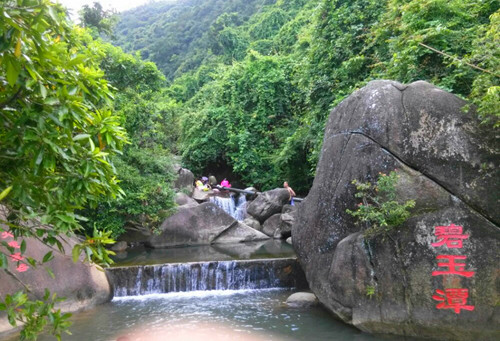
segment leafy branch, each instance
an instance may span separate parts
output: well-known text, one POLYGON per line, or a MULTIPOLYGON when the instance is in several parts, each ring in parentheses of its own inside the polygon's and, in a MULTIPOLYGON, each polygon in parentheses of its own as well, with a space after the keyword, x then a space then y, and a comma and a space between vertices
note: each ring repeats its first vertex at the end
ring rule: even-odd
POLYGON ((360 221, 365 224, 364 233, 365 237, 374 237, 380 235, 386 235, 391 232, 394 228, 402 224, 411 216, 410 209, 415 206, 415 201, 411 199, 401 204, 397 199, 396 186, 399 176, 396 171, 392 171, 388 174, 380 173, 375 184, 368 182, 363 183, 356 180, 352 181, 357 190, 355 197, 362 199, 355 211, 348 209, 345 211, 360 221))

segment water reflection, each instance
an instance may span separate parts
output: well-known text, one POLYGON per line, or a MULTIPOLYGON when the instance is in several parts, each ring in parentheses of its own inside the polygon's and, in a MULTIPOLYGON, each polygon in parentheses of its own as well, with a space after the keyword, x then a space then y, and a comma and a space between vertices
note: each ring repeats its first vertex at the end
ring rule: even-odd
POLYGON ((292 246, 281 240, 268 240, 259 242, 228 244, 219 244, 159 249, 149 249, 140 247, 129 249, 125 252, 119 253, 114 257, 116 263, 115 266, 144 265, 171 263, 233 260, 248 259, 285 258, 296 256, 292 246))

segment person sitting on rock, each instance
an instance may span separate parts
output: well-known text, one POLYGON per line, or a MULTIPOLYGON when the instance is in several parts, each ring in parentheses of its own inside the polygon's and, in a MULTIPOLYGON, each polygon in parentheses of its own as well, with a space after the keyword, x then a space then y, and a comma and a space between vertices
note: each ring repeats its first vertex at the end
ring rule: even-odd
POLYGON ((217 181, 215 176, 211 174, 210 174, 208 178, 209 178, 209 184, 212 188, 213 187, 217 186, 217 181))
POLYGON ((220 186, 222 187, 231 188, 231 184, 229 182, 225 177, 224 179, 221 183, 220 186))
POLYGON ((208 191, 210 189, 205 185, 204 185, 202 181, 199 178, 197 181, 196 179, 195 185, 198 190, 204 191, 208 191))
POLYGON ((293 189, 289 186, 287 181, 285 181, 283 185, 288 191, 289 193, 289 197, 290 203, 293 207, 294 203, 293 197, 297 196, 293 189))

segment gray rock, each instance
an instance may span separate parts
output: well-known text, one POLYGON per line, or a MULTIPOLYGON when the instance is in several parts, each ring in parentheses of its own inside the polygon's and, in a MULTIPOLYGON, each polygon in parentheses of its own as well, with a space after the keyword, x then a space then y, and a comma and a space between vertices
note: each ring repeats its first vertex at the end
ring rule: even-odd
POLYGON ((189 170, 185 168, 179 167, 177 170, 177 178, 174 183, 174 189, 177 191, 184 191, 188 193, 190 193, 193 191, 194 177, 193 173, 189 170))
POLYGON ((126 241, 117 241, 111 248, 111 250, 115 252, 122 252, 126 250, 128 246, 126 241))
POLYGON ((192 194, 192 198, 196 200, 198 202, 204 202, 208 201, 213 194, 213 192, 212 190, 204 191, 200 190, 197 188, 195 188, 192 194))
POLYGON ((177 205, 182 206, 187 205, 194 206, 198 205, 198 202, 186 194, 180 192, 175 194, 175 203, 176 201, 177 205))
POLYGON ((230 243, 268 239, 268 237, 260 232, 242 223, 237 221, 213 203, 207 202, 191 208, 181 206, 176 214, 172 215, 163 222, 160 228, 161 233, 150 237, 146 245, 153 248, 161 248, 174 246, 191 245, 205 245, 215 243, 230 243))
POLYGON ((145 244, 149 239, 153 235, 150 229, 138 226, 126 225, 124 233, 118 237, 117 241, 123 241, 132 247, 139 245, 145 244))
POLYGON ((291 245, 292 245, 292 237, 288 237, 286 240, 286 244, 287 243, 291 245))
POLYGON ((319 305, 319 302, 317 298, 313 293, 305 292, 299 292, 291 295, 287 298, 286 303, 288 306, 293 307, 309 307, 319 305))
POLYGON ((312 189, 300 209, 292 229, 294 248, 305 271, 311 289, 325 306, 343 320, 367 332, 400 334, 448 340, 496 340, 495 327, 500 324, 499 307, 495 305, 497 294, 498 247, 500 239, 496 193, 498 193, 498 147, 494 131, 483 130, 472 114, 465 114, 461 111, 464 101, 425 82, 417 82, 407 86, 392 81, 375 81, 351 95, 334 109, 326 126, 324 142, 312 189), (376 179, 379 172, 387 173, 397 168, 400 176, 396 187, 400 200, 415 199, 417 204, 413 216, 387 237, 378 237, 368 240, 360 233, 361 227, 345 210, 354 210, 359 200, 354 199, 355 187, 350 183, 354 178, 363 181, 376 179), (467 304, 475 307, 473 311, 462 310, 457 315, 453 309, 437 309, 436 291, 449 288, 468 288, 467 304), (437 265, 436 255, 466 255, 466 269, 476 273, 470 278, 455 275, 432 276, 432 272, 442 268, 437 265), (436 226, 447 226, 451 224, 463 226, 463 233, 470 236, 463 241, 463 248, 434 247, 436 226))
POLYGON ((259 221, 251 217, 248 217, 243 220, 243 223, 255 229, 255 230, 262 231, 262 226, 259 222, 259 221))
POLYGON ((260 193, 247 207, 247 213, 258 220, 261 224, 267 219, 274 214, 280 213, 283 207, 289 200, 289 194, 287 190, 283 188, 280 188, 260 193))
POLYGON ((291 210, 286 213, 281 214, 280 218, 279 233, 279 238, 284 239, 291 237, 291 232, 293 223, 295 222, 295 218, 297 211, 295 210, 291 210))
POLYGON ((287 213, 294 212, 297 210, 298 206, 296 205, 285 204, 282 209, 281 213, 283 214, 287 213))
POLYGON ((243 190, 248 191, 250 191, 256 193, 254 194, 247 194, 247 200, 250 201, 254 200, 257 196, 258 191, 257 190, 255 187, 248 187, 243 190))
POLYGON ((263 233, 273 238, 277 230, 279 233, 280 222, 281 224, 281 218, 280 220, 281 214, 279 213, 273 215, 264 222, 262 230, 263 233))

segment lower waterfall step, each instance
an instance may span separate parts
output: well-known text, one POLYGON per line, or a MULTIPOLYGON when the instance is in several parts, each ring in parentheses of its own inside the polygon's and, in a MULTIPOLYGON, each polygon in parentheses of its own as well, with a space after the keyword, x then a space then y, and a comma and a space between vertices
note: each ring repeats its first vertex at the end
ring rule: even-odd
POLYGON ((300 289, 307 288, 305 276, 296 258, 279 259, 240 260, 228 261, 216 261, 189 263, 181 263, 139 266, 118 267, 110 268, 106 270, 113 285, 115 297, 145 295, 159 293, 210 290, 266 289, 271 288, 296 288, 300 289))

